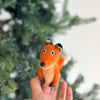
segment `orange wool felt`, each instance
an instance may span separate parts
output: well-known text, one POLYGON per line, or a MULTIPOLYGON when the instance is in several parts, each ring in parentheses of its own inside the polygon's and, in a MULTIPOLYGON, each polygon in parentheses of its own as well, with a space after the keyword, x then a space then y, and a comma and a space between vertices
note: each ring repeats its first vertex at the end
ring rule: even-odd
POLYGON ((69 58, 71 57, 67 56, 60 58, 60 56, 62 49, 62 45, 59 43, 55 45, 52 44, 51 40, 48 39, 46 42, 46 44, 43 48, 40 54, 40 66, 38 70, 38 76, 40 80, 42 83, 43 87, 46 87, 55 86, 59 83, 60 75, 60 70, 63 66, 64 65, 71 59, 69 58))

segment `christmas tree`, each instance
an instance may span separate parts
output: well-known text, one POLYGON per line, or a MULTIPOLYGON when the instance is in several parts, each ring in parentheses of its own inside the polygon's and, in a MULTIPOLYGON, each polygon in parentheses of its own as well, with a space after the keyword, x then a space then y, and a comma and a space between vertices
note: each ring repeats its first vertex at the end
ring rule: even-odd
MULTIPOLYGON (((95 18, 83 19, 76 15, 72 17, 67 9, 68 0, 65 0, 63 4, 61 17, 58 17, 56 10, 55 3, 58 1, 50 0, 0 0, 0 11, 1 13, 3 9, 4 10, 10 13, 11 17, 11 18, 4 20, 0 20, 0 100, 12 100, 10 95, 13 92, 16 96, 13 100, 22 100, 26 99, 31 98, 31 91, 29 82, 31 78, 35 77, 37 75, 37 71, 39 67, 39 55, 42 48, 45 42, 49 37, 51 40, 55 33, 56 34, 62 33, 71 28, 72 26, 81 24, 88 23, 95 21, 95 18), (9 29, 5 32, 3 29, 5 25, 9 25, 9 29)), ((83 81, 83 76, 79 75, 76 80, 72 85, 68 81, 68 85, 72 87, 73 91, 74 100, 97 100, 97 91, 99 87, 100 86, 95 84, 91 90, 86 93, 82 94, 78 93, 76 89, 83 81)), ((67 72, 70 70, 74 63, 74 62, 73 58, 66 66, 62 68, 61 73, 61 78, 67 81, 67 72)))

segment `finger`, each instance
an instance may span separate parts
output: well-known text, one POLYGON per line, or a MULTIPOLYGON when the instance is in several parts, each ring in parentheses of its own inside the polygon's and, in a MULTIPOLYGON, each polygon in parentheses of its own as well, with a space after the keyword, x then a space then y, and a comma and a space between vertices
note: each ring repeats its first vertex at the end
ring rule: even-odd
POLYGON ((73 98, 72 90, 69 86, 67 89, 67 93, 66 100, 72 100, 73 98))
POLYGON ((30 80, 30 84, 32 92, 32 94, 36 95, 40 93, 41 91, 42 93, 41 84, 40 86, 41 83, 38 77, 34 77, 36 78, 33 78, 30 80))
MULTIPOLYGON (((50 92, 51 96, 52 96, 56 97, 57 93, 57 88, 58 90, 59 82, 56 86, 51 88, 51 94, 50 92)), ((61 73, 60 76, 61 78, 61 73)))
POLYGON ((65 100, 66 96, 66 90, 67 84, 66 86, 66 81, 62 81, 64 82, 61 82, 61 85, 59 93, 58 100, 65 100))
POLYGON ((56 86, 51 88, 51 93, 50 93, 52 97, 56 99, 57 92, 58 86, 59 85, 56 86))
MULTIPOLYGON (((55 96, 57 93, 56 91, 58 87, 58 85, 54 87, 47 87, 47 88, 43 86, 42 89, 45 94, 52 95, 54 93, 55 96)), ((60 74, 60 76, 61 76, 61 75, 60 74)))
POLYGON ((46 87, 42 87, 43 92, 48 95, 50 95, 51 87, 47 87, 46 89, 46 87))

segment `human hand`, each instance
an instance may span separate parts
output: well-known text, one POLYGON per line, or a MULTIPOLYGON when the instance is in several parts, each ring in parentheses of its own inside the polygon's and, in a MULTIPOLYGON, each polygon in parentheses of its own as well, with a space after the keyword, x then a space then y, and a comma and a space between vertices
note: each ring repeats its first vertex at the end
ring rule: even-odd
MULTIPOLYGON (((58 87, 58 85, 54 87, 47 88, 41 87, 41 83, 38 77, 34 77, 36 78, 32 78, 30 81, 30 83, 32 94, 32 100, 56 100, 57 91, 58 87)), ((71 88, 66 86, 66 82, 64 81, 62 82, 61 83, 60 89, 59 93, 58 100, 72 100, 73 96, 72 95, 72 89, 71 88)))

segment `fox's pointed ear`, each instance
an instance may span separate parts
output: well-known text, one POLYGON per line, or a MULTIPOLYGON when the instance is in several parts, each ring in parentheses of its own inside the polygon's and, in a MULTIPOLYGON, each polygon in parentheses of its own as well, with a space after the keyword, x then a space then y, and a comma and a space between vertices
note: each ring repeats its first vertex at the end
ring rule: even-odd
POLYGON ((49 39, 47 39, 45 44, 47 45, 50 44, 52 45, 53 44, 51 40, 49 39))
POLYGON ((63 47, 61 43, 57 43, 55 46, 57 47, 60 52, 62 51, 63 47))

